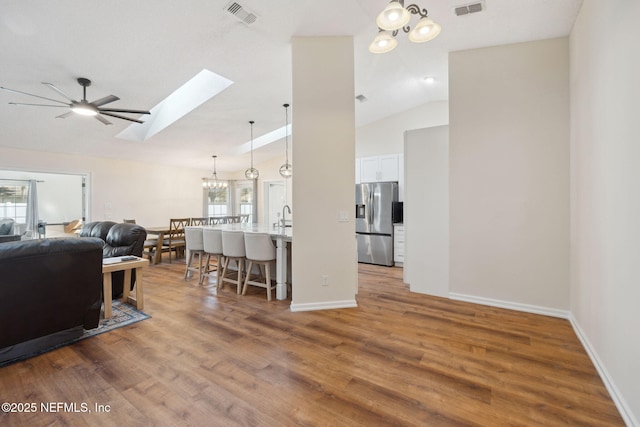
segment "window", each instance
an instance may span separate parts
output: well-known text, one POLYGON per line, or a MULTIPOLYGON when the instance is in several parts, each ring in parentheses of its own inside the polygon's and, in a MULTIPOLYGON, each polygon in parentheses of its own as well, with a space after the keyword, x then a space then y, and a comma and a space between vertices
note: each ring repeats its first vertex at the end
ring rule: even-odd
POLYGON ((26 223, 27 198, 28 196, 28 185, 24 184, 8 184, 4 185, 0 185, 0 219, 5 218, 11 218, 17 223, 23 224, 26 223))
POLYGON ((227 187, 221 188, 204 188, 204 195, 204 211, 206 216, 233 216, 245 214, 249 215, 249 222, 253 223, 257 217, 256 190, 256 182, 253 180, 229 180, 227 187))
POLYGON ((228 209, 229 191, 227 186, 223 188, 212 188, 208 189, 207 200, 207 207, 206 211, 208 217, 215 216, 223 216, 228 214, 228 209))

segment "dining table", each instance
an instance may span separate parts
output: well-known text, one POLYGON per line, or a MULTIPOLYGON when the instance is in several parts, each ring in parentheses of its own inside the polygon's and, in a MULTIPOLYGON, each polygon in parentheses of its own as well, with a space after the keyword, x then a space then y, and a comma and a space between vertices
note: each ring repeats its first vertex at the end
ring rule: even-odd
POLYGON ((157 243, 154 255, 152 260, 152 264, 158 264, 161 262, 163 241, 164 241, 164 236, 170 233, 170 225, 164 226, 144 227, 147 232, 147 235, 157 236, 157 243))

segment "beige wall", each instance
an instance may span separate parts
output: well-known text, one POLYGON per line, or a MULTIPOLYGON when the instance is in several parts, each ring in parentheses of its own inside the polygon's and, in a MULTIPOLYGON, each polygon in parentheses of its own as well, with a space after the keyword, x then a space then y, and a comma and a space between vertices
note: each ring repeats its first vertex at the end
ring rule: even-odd
POLYGON ((443 297, 449 297, 449 126, 439 126, 406 132, 404 145, 406 197, 404 208, 405 245, 404 252, 404 282, 410 285, 410 291, 443 297))
POLYGON ((450 107, 450 228, 450 288, 453 296, 511 302, 534 310, 555 310, 566 313, 569 307, 569 93, 568 38, 557 39, 451 53, 449 57, 450 107))
POLYGON ((37 152, 4 148, 0 148, 0 168, 45 172, 59 172, 89 175, 89 204, 88 221, 93 221, 109 219, 120 223, 125 218, 135 218, 139 224, 151 226, 168 224, 169 217, 197 217, 202 215, 202 195, 201 178, 210 174, 206 171, 127 161, 65 154, 37 152))
POLYGON ((428 103, 357 128, 356 133, 356 157, 362 157, 389 154, 403 153, 404 148, 404 135, 406 131, 445 125, 449 123, 449 101, 437 101, 428 103))
POLYGON ((640 312, 640 190, 640 141, 638 130, 640 91, 640 50, 637 45, 640 35, 637 19, 640 14, 640 1, 585 0, 571 35, 571 160, 572 166, 571 207, 571 307, 574 323, 596 362, 612 395, 628 425, 640 425, 640 312))
POLYGON ((295 284, 292 294, 292 310, 300 310, 355 306, 355 295, 357 287, 357 270, 354 213, 355 135, 353 38, 349 37, 296 37, 292 42, 293 86, 293 133, 295 141, 292 145, 294 219, 293 223, 292 280, 295 284), (341 211, 347 215, 347 222, 338 221, 341 211), (322 275, 327 275, 328 286, 322 286, 322 275))

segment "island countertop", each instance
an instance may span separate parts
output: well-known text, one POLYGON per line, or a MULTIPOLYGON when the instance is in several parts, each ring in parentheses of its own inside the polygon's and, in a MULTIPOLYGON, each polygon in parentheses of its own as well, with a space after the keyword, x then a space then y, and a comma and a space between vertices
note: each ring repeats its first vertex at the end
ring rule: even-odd
POLYGON ((291 242, 293 237, 292 227, 276 227, 260 224, 238 223, 234 223, 230 224, 221 224, 206 226, 202 226, 202 228, 212 228, 226 230, 260 233, 266 233, 275 239, 281 239, 285 241, 291 242))

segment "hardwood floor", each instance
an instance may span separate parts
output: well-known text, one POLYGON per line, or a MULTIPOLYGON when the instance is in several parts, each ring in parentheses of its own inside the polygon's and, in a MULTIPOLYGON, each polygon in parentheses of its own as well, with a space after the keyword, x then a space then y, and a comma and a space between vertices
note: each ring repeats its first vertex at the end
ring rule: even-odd
POLYGON ((153 318, 0 369, 0 395, 5 402, 36 403, 39 409, 33 413, 0 413, 0 426, 92 425, 219 426, 383 426, 488 426, 507 425, 532 426, 575 425, 604 426, 625 425, 568 321, 409 293, 402 281, 402 269, 360 265, 359 308, 296 313, 289 312, 290 301, 266 301, 263 289, 250 287, 247 296, 238 296, 228 284, 217 296, 215 285, 198 286, 197 279, 183 280, 184 263, 152 265, 145 273, 145 311, 153 318), (40 403, 59 402, 76 405, 79 412, 68 412, 71 406, 54 413, 40 411, 40 403), (91 412, 82 412, 84 403, 91 412))

